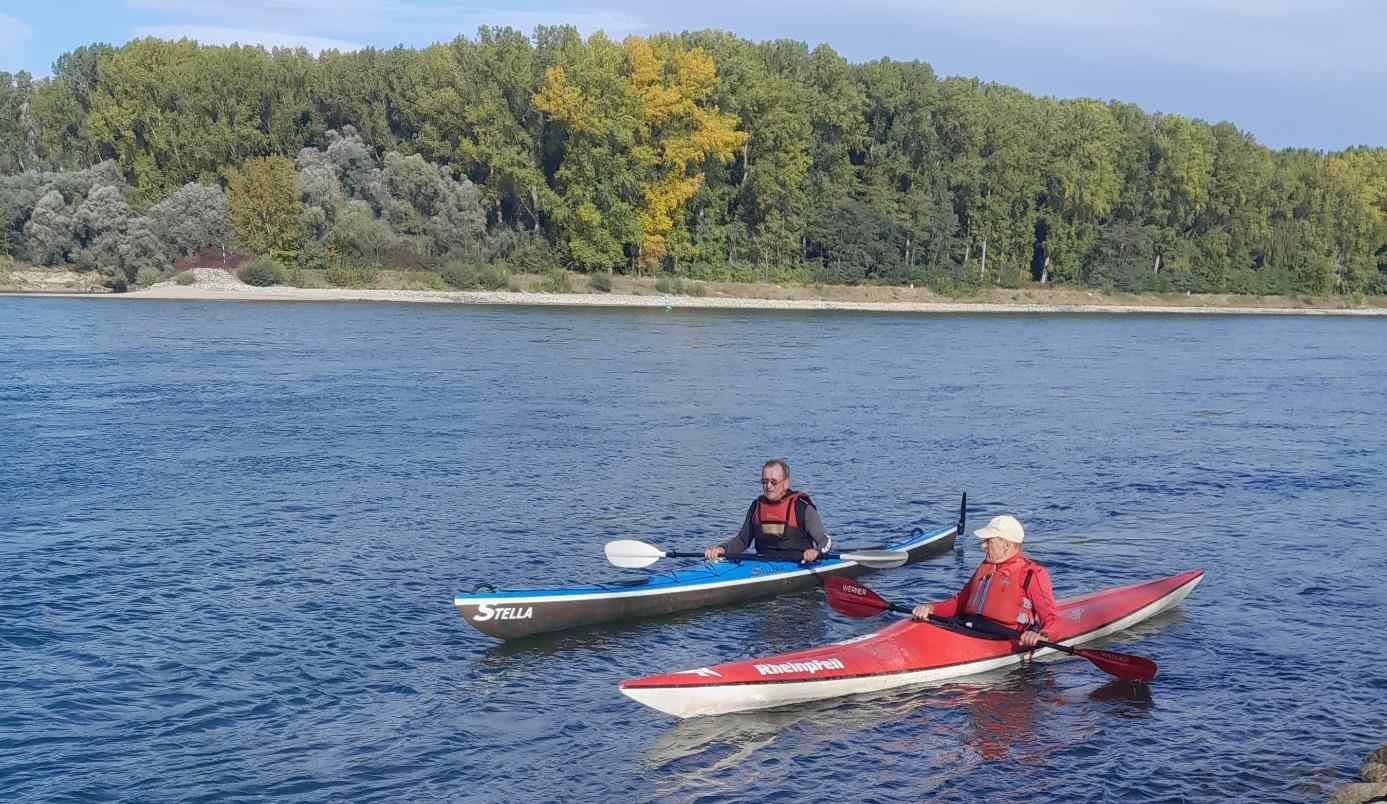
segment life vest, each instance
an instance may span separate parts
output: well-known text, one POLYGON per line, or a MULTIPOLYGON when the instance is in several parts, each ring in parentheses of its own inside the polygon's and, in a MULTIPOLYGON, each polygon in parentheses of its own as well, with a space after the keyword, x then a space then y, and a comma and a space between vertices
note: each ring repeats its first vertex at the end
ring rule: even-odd
POLYGON ((750 512, 751 532, 757 552, 761 556, 798 560, 805 550, 815 546, 812 538, 802 528, 805 510, 813 502, 806 493, 791 491, 777 501, 771 502, 760 496, 752 504, 750 512))
POLYGON ((970 594, 962 603, 961 613, 980 615, 1018 629, 1028 629, 1037 619, 1027 592, 1033 576, 1039 569, 1039 565, 1020 554, 999 564, 985 562, 979 566, 970 582, 970 594))

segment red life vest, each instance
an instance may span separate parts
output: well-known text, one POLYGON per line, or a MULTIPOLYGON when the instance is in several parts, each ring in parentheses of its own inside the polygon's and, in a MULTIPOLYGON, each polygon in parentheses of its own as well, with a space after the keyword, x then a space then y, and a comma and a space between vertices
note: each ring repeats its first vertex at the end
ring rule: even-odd
POLYGON ((1026 595, 1035 572, 1042 571, 1039 565, 1022 555, 1018 555, 999 564, 985 562, 978 567, 969 583, 969 593, 966 599, 961 601, 961 613, 976 614, 1004 623, 1014 628, 1029 628, 1037 619, 1031 602, 1026 595))
POLYGON ((798 491, 791 491, 777 501, 771 502, 760 496, 752 505, 750 514, 752 535, 758 554, 797 560, 804 550, 814 546, 812 538, 801 527, 805 506, 813 504, 808 495, 798 491))

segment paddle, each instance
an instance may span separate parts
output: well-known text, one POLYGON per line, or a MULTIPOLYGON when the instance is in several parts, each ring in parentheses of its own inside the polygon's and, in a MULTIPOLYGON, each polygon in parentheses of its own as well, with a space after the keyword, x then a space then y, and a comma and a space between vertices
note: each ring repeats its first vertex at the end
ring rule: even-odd
MULTIPOLYGON (((910 615, 913 611, 911 607, 888 602, 860 583, 843 577, 832 576, 825 579, 824 586, 829 605, 836 611, 852 617, 866 618, 888 610, 910 615)), ((1123 679, 1148 682, 1156 675, 1158 665, 1146 658, 1104 650, 1072 648, 1061 644, 1042 640, 1035 644, 1086 659, 1105 672, 1123 679)), ((966 630, 983 639, 1016 639, 1020 633, 999 623, 979 618, 962 621, 938 617, 931 614, 929 620, 953 629, 966 630)))
POLYGON ((959 512, 959 517, 955 537, 955 549, 961 552, 963 549, 965 530, 967 494, 963 491, 959 512))
MULTIPOLYGON (((639 568, 646 567, 663 558, 704 558, 703 552, 688 552, 666 551, 658 547, 635 540, 615 540, 607 543, 604 548, 605 556, 612 565, 624 568, 639 568)), ((903 551, 872 549, 859 551, 835 553, 820 553, 820 559, 852 561, 873 569, 887 569, 901 566, 909 560, 909 554, 903 551)), ((785 560, 749 554, 726 557, 730 560, 748 560, 771 561, 785 560)))

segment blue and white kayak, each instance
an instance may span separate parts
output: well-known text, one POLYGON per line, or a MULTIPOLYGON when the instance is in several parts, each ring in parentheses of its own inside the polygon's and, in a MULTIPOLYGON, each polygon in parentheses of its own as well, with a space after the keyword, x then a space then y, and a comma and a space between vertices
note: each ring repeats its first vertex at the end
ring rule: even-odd
MULTIPOLYGON (((732 559, 614 583, 546 590, 496 591, 456 595, 454 604, 463 618, 482 633, 504 640, 613 621, 641 618, 768 597, 820 585, 825 575, 856 577, 869 569, 857 561, 838 559, 821 560, 806 564, 790 561, 732 559)), ((952 550, 959 527, 952 526, 927 533, 917 529, 908 537, 883 549, 908 553, 907 565, 942 555, 952 550)))

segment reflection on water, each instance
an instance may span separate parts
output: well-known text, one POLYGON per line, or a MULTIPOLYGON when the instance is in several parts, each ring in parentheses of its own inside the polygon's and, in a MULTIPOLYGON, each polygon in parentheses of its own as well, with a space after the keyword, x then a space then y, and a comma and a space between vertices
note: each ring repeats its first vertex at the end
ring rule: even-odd
MULTIPOLYGON (((1189 615, 1183 605, 1162 612, 1151 618, 1110 636, 1101 641, 1080 646, 1086 648, 1105 647, 1122 652, 1129 652, 1120 646, 1124 644, 1137 644, 1150 635, 1164 631, 1184 623, 1189 615)), ((1154 659, 1159 664, 1159 657, 1147 657, 1154 659)))
POLYGON ((604 623, 556 632, 538 634, 514 640, 499 642, 488 639, 491 643, 485 650, 487 656, 496 659, 512 657, 545 657, 564 654, 572 651, 600 650, 630 639, 649 629, 683 624, 697 616, 697 612, 680 612, 650 618, 604 623))
MULTIPOLYGON (((711 800, 762 784, 774 787, 781 778, 793 775, 796 758, 833 757, 840 754, 844 742, 867 744, 879 738, 875 735, 911 728, 917 713, 932 706, 927 694, 899 694, 888 696, 859 696, 763 711, 679 720, 657 736, 644 753, 644 765, 658 780, 656 794, 677 799, 680 792, 697 789, 711 800)), ((888 750, 874 760, 872 772, 880 776, 895 750, 888 750)), ((863 768, 844 768, 845 773, 859 772, 863 768)))
POLYGON ((997 683, 985 686, 969 685, 951 685, 939 707, 952 706, 960 708, 967 715, 967 725, 961 741, 986 761, 1012 760, 1039 763, 1046 752, 1054 749, 1056 745, 1037 739, 1037 723, 1044 718, 1046 708, 1062 704, 1053 673, 1049 668, 1034 664, 1026 664, 997 683))
POLYGON ((828 625, 831 619, 830 611, 824 602, 822 590, 816 588, 745 605, 761 609, 763 615, 754 619, 754 630, 748 642, 753 656, 765 655, 825 644, 831 640, 828 634, 828 625))
MULTIPOLYGON (((780 776, 784 769, 746 761, 752 757, 774 756, 778 746, 792 746, 796 755, 833 756, 846 743, 880 740, 882 749, 893 755, 931 750, 956 761, 967 761, 970 754, 983 762, 1015 761, 1039 764, 1060 745, 1047 738, 1042 725, 1055 710, 1077 704, 1062 690, 1055 670, 1045 665, 1029 665, 1022 668, 979 675, 975 681, 916 688, 799 705, 764 711, 677 721, 658 736, 644 753, 644 766, 659 773, 664 793, 692 789, 693 784, 718 784, 718 773, 738 769, 731 786, 749 783, 761 775, 780 776), (920 734, 932 735, 923 747, 918 739, 920 734)), ((918 783, 927 763, 922 756, 922 766, 909 772, 918 783)), ((939 772, 954 773, 958 768, 944 762, 939 772)), ((1105 695, 1123 694, 1110 690, 1105 695)))
POLYGON ((1123 679, 1115 679, 1089 693, 1089 698, 1094 701, 1110 705, 1110 711, 1114 714, 1129 716, 1141 716, 1149 713, 1154 704, 1151 686, 1144 683, 1123 679))

